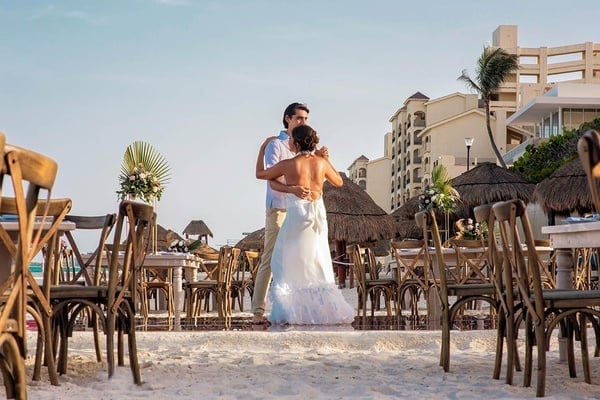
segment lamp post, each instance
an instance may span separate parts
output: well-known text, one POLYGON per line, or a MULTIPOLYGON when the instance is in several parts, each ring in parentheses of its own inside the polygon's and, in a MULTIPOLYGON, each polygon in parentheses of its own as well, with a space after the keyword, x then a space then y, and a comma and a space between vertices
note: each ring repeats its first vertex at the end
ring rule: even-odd
POLYGON ((467 165, 466 170, 469 171, 470 163, 470 149, 474 141, 474 138, 464 138, 465 143, 467 150, 467 165))

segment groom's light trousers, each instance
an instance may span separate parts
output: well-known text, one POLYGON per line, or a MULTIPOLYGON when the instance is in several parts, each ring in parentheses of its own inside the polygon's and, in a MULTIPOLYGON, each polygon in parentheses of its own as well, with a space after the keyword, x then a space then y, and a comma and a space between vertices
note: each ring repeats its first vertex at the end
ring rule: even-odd
POLYGON ((284 209, 271 208, 266 210, 265 226, 264 249, 261 257, 261 261, 257 271, 252 300, 252 312, 255 314, 264 314, 266 304, 267 294, 270 284, 272 276, 271 269, 271 259, 274 247, 279 230, 285 218, 286 210, 284 209))

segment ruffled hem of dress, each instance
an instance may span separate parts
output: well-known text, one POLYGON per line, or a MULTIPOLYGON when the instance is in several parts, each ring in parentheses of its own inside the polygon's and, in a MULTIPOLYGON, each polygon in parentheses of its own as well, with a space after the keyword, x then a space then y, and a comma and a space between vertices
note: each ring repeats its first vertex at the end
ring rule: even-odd
POLYGON ((271 287, 271 297, 273 304, 269 319, 272 323, 279 324, 306 325, 333 325, 348 324, 353 322, 356 312, 354 308, 347 303, 338 287, 333 284, 322 284, 304 288, 294 288, 288 285, 276 285, 271 287))

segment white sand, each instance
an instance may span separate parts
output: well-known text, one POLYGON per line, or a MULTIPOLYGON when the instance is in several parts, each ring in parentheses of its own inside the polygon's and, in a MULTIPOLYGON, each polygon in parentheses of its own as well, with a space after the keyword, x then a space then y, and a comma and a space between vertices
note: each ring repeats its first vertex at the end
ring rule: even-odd
MULTIPOLYGON (((119 367, 112 379, 108 381, 105 363, 96 364, 91 332, 76 332, 70 342, 68 374, 60 376, 61 387, 50 386, 44 366, 42 382, 28 382, 29 399, 59 399, 68 398, 101 400, 141 398, 150 399, 384 399, 408 398, 429 399, 518 399, 535 397, 535 387, 522 388, 522 373, 516 372, 514 386, 504 384, 504 369, 501 380, 492 380, 496 331, 453 331, 451 335, 451 372, 445 374, 438 364, 441 331, 356 331, 349 327, 318 329, 291 327, 257 332, 249 331, 137 332, 138 350, 144 384, 134 386, 129 367, 119 367)), ((600 399, 600 358, 591 358, 592 374, 595 386, 584 383, 577 347, 578 378, 568 378, 568 365, 558 362, 558 346, 555 338, 548 356, 548 373, 546 393, 548 399, 600 399)), ((30 378, 35 344, 34 332, 30 332, 29 341, 28 375, 30 378)), ((343 291, 350 301, 354 301, 355 288, 343 291)), ((594 335, 590 330, 589 338, 592 343, 594 335)), ((590 343, 590 355, 594 346, 590 343)))

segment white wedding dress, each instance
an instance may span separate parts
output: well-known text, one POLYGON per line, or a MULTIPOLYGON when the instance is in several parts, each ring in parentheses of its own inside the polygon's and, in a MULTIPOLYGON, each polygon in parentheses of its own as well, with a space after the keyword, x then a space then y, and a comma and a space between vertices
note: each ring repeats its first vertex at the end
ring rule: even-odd
POLYGON ((272 323, 279 324, 324 325, 347 324, 352 322, 356 313, 354 308, 346 302, 340 289, 336 287, 328 241, 328 232, 325 207, 322 198, 314 201, 300 199, 292 194, 287 194, 287 210, 286 217, 277 237, 272 256, 271 263, 273 278, 270 295, 272 302, 272 308, 269 319, 272 323))

